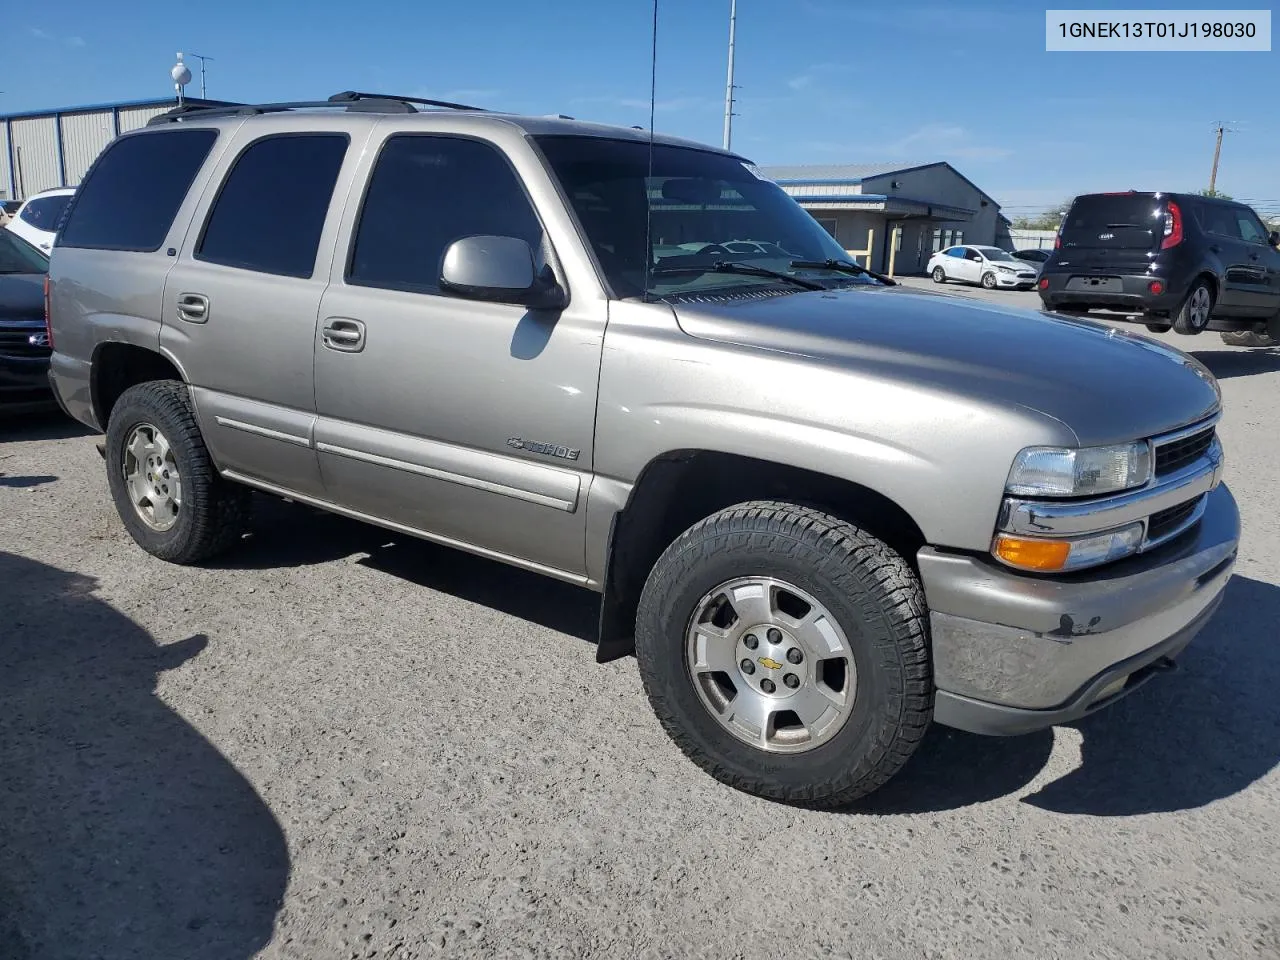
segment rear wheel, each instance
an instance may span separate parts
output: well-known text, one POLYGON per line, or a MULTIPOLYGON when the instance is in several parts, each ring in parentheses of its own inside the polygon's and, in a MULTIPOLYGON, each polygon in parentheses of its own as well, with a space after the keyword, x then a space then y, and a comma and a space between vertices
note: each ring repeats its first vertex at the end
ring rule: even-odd
POLYGON ((1207 327, 1214 304, 1214 294, 1205 280, 1198 280, 1193 285, 1182 305, 1173 319, 1173 329, 1180 334, 1195 335, 1204 331, 1207 327))
POLYGON ((846 805, 887 783, 914 751, 931 720, 932 700, 925 604, 920 584, 904 558, 857 527, 814 509, 778 502, 754 502, 735 506, 705 519, 681 535, 658 560, 644 588, 637 619, 636 652, 647 695, 665 730, 688 757, 717 779, 740 790, 774 800, 828 808, 846 805))
POLYGON ((995 289, 997 285, 997 280, 995 274, 992 272, 987 272, 982 275, 981 280, 982 287, 989 290, 991 289, 995 289))
POLYGON ((948 279, 942 266, 936 266, 932 272, 932 278, 935 283, 943 284, 948 279))
POLYGON ((1267 333, 1261 333, 1253 331, 1235 331, 1231 332, 1224 332, 1220 334, 1222 340, 1225 344, 1246 347, 1275 347, 1280 346, 1280 340, 1267 333))
POLYGON ((165 561, 192 565, 213 556, 235 543, 247 527, 250 491, 220 478, 211 460, 195 420, 187 386, 177 381, 150 381, 127 389, 111 410, 105 445, 108 482, 119 516, 132 537, 144 550, 165 561))

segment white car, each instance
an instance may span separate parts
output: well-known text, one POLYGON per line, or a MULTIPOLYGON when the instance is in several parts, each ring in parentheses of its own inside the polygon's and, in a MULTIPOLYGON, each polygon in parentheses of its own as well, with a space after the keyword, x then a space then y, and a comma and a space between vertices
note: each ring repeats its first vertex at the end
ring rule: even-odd
POLYGON ((75 187, 50 189, 34 195, 26 200, 12 217, 6 227, 48 255, 54 242, 58 222, 70 199, 75 192, 75 187))
POLYGON ((936 283, 944 283, 950 280, 979 284, 986 289, 1008 288, 1033 289, 1039 272, 1033 265, 1017 259, 1003 249, 989 246, 954 246, 935 253, 928 263, 928 271, 936 283))

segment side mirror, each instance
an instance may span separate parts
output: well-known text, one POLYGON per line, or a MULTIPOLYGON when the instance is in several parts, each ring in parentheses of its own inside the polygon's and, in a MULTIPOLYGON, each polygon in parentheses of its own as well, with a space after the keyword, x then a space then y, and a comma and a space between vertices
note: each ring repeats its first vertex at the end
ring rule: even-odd
POLYGON ((462 238, 452 243, 446 250, 441 267, 440 288, 461 296, 484 301, 519 304, 533 308, 550 309, 562 308, 566 303, 565 293, 553 277, 549 268, 537 269, 531 247, 525 240, 511 237, 481 235, 462 238))
POLYGON ((1269 244, 1274 247, 1280 247, 1280 231, 1272 231, 1269 233, 1268 240, 1269 244))

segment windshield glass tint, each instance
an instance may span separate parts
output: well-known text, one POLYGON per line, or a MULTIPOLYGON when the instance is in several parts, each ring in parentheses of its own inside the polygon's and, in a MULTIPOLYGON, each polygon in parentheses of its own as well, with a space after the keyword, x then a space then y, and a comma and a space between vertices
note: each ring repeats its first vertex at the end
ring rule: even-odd
POLYGON ((1016 262, 1015 258, 1003 249, 990 247, 980 247, 979 249, 989 261, 999 261, 1016 262))
POLYGON ((1100 195, 1079 197, 1073 204, 1061 229, 1061 238, 1064 246, 1140 249, 1151 249, 1164 232, 1164 205, 1151 194, 1127 194, 1123 195, 1100 195))
POLYGON ((649 144, 589 137, 542 137, 537 140, 576 215, 590 245, 615 293, 623 298, 644 294, 646 257, 653 270, 647 293, 660 297, 688 293, 778 285, 778 279, 710 272, 715 263, 725 261, 842 283, 876 281, 823 270, 795 270, 790 267, 792 260, 850 260, 849 256, 824 229, 775 184, 757 176, 744 163, 727 156, 695 149, 658 145, 653 148, 653 176, 649 177, 649 144), (647 212, 652 211, 652 223, 646 225, 647 212))
POLYGON ((37 249, 24 241, 11 231, 0 229, 0 274, 10 274, 21 273, 40 274, 47 273, 48 259, 37 249))

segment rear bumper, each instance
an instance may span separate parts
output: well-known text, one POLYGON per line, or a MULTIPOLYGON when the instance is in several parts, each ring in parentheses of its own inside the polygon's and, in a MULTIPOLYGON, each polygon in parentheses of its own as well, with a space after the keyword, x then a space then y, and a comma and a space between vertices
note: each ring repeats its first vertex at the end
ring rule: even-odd
POLYGON ((48 375, 48 381, 58 405, 70 417, 97 431, 103 431, 94 415, 91 386, 91 366, 89 362, 73 359, 55 351, 51 358, 48 375))
POLYGON ((1080 718, 1132 691, 1186 647, 1215 611, 1233 569, 1239 536, 1239 512, 1227 487, 1221 486, 1208 495, 1204 517, 1192 531, 1155 551, 1095 572, 1063 578, 1025 576, 973 557, 945 554, 926 547, 917 557, 930 610, 938 722, 972 732, 1002 735, 1023 733, 1080 718))
POLYGON ((1174 313, 1180 308, 1187 291, 1181 287, 1167 288, 1164 293, 1157 295, 1151 293, 1149 286, 1153 280, 1164 279, 1147 273, 1136 275, 1123 274, 1100 277, 1065 273, 1043 275, 1049 282, 1047 289, 1039 289, 1040 297, 1046 308, 1076 307, 1090 309, 1104 309, 1165 315, 1174 313), (1091 280, 1119 280, 1119 289, 1104 290, 1087 286, 1091 280))

